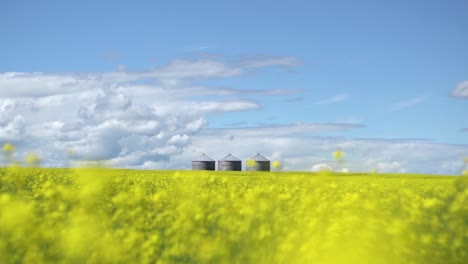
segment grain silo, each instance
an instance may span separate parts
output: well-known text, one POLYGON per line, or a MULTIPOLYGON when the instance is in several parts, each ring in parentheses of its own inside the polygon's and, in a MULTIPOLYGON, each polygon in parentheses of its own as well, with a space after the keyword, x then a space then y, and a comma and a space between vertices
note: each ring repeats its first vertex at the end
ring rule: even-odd
POLYGON ((230 154, 227 155, 227 156, 222 159, 218 161, 218 171, 242 171, 242 161, 234 156, 230 154))
POLYGON ((246 170, 249 171, 270 171, 270 161, 263 156, 258 153, 256 155, 247 160, 246 165, 246 170))
POLYGON ((204 154, 197 159, 192 161, 192 170, 215 170, 215 161, 206 155, 204 154))

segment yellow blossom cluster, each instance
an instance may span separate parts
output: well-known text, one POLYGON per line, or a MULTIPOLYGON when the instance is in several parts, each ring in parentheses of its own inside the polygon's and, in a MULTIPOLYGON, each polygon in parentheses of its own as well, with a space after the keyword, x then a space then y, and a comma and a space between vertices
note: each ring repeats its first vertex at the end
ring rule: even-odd
POLYGON ((464 263, 468 257, 468 183, 466 177, 441 177, 418 175, 384 175, 354 174, 286 173, 175 171, 142 171, 107 169, 49 169, 10 167, 0 170, 0 258, 2 263, 464 263))

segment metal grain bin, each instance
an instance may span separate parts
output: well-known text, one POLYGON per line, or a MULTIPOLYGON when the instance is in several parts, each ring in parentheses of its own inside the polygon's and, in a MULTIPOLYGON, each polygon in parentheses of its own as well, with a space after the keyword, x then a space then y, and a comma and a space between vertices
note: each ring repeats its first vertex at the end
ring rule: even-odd
POLYGON ((212 159, 204 154, 197 159, 192 161, 192 170, 210 170, 214 171, 215 169, 216 162, 212 159))
POLYGON ((230 154, 227 155, 227 156, 222 159, 218 161, 218 171, 242 171, 242 161, 234 156, 230 154))
POLYGON ((270 161, 263 156, 258 153, 256 155, 247 160, 246 165, 246 170, 249 171, 270 171, 270 161))

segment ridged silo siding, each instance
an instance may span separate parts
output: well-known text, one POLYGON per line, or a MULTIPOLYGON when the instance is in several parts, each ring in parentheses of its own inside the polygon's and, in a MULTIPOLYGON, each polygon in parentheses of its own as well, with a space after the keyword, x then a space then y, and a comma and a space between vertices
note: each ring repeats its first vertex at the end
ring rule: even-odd
POLYGON ((218 161, 218 170, 221 171, 242 171, 242 162, 240 161, 218 161))
POLYGON ((192 170, 210 170, 214 171, 215 169, 215 162, 213 161, 192 161, 192 170))
POLYGON ((192 170, 209 170, 213 171, 215 170, 216 162, 212 159, 204 154, 203 154, 196 160, 192 161, 192 170))
POLYGON ((270 161, 258 153, 256 155, 247 160, 246 165, 246 170, 249 171, 270 171, 270 161))
POLYGON ((242 171, 242 161, 236 157, 230 154, 229 154, 222 159, 218 161, 218 171, 242 171))
POLYGON ((246 166, 246 170, 249 171, 270 171, 270 162, 262 161, 256 161, 254 165, 252 166, 246 166))

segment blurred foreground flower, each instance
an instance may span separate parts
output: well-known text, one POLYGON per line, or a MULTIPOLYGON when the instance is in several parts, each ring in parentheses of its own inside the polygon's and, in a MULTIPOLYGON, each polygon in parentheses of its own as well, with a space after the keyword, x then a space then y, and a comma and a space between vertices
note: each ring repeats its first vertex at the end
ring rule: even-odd
POLYGON ((280 161, 275 161, 272 163, 272 167, 277 170, 281 170, 282 168, 282 163, 281 165, 280 161))
POLYGON ((6 143, 5 145, 4 143, 3 150, 6 154, 10 155, 15 151, 15 147, 10 143, 6 143))
POLYGON ((250 160, 252 159, 248 160, 247 161, 246 163, 247 167, 254 167, 256 165, 256 161, 254 160, 250 160))
POLYGON ((25 160, 26 166, 37 167, 39 166, 40 162, 39 156, 33 153, 28 153, 25 158, 25 160))
POLYGON ((344 161, 343 158, 344 160, 345 152, 343 151, 334 151, 332 154, 336 161, 340 162, 344 161))

